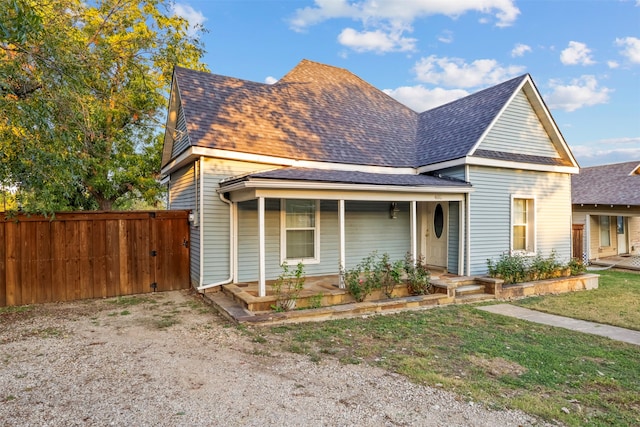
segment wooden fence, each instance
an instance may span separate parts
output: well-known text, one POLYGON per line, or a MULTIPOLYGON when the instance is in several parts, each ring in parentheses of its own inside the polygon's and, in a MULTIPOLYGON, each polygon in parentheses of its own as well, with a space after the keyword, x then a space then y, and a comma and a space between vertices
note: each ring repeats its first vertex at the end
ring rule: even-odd
POLYGON ((38 303, 118 296, 157 291, 164 291, 188 288, 190 284, 189 271, 189 227, 187 211, 145 211, 141 212, 77 212, 56 214, 54 219, 35 216, 21 216, 0 220, 0 307, 38 303))

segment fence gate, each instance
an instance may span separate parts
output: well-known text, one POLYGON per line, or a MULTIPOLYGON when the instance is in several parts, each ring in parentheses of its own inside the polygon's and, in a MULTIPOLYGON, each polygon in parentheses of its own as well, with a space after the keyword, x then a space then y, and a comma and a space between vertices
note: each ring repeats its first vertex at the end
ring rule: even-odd
POLYGON ((583 261, 584 241, 584 224, 572 224, 572 257, 579 260, 583 261))
POLYGON ((54 219, 35 216, 21 216, 0 220, 0 306, 9 306, 58 301, 109 297, 150 292, 182 289, 190 287, 189 268, 189 234, 188 211, 142 211, 138 212, 72 212, 55 214, 54 219))

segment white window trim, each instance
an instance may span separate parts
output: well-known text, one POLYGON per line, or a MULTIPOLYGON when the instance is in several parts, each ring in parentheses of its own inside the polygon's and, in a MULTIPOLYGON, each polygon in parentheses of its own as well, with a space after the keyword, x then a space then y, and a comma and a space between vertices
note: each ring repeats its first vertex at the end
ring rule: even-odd
POLYGON ((280 261, 281 265, 285 262, 289 265, 296 265, 301 262, 306 265, 313 264, 320 264, 320 200, 315 199, 315 209, 314 258, 307 258, 287 259, 286 256, 286 201, 290 199, 281 199, 280 206, 280 249, 281 247, 280 261))
MULTIPOLYGON (((535 196, 531 195, 512 194, 510 201, 510 226, 509 230, 510 246, 510 253, 528 256, 532 256, 536 255, 537 251, 537 201, 535 196), (533 221, 533 230, 529 230, 531 219, 529 216, 527 219, 527 240, 531 234, 532 240, 532 251, 514 250, 513 243, 514 234, 513 236, 514 222, 514 199, 520 199, 531 200, 532 204, 533 204, 532 209, 529 209, 529 214, 533 213, 532 223, 533 221)), ((526 243, 529 243, 528 239, 526 243)))

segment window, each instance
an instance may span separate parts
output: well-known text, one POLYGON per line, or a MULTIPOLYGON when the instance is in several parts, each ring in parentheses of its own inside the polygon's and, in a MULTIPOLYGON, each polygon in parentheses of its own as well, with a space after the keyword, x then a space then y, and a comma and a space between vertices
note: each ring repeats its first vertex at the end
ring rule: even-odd
POLYGON ((599 216, 600 234, 600 247, 607 247, 611 246, 610 227, 610 216, 599 216))
POLYGON ((512 197, 512 219, 511 242, 511 249, 515 252, 520 252, 535 253, 535 204, 533 198, 528 198, 512 197))
POLYGON ((318 262, 318 222, 318 218, 319 212, 317 200, 282 200, 282 240, 281 244, 283 261, 294 262, 302 261, 305 262, 318 262))

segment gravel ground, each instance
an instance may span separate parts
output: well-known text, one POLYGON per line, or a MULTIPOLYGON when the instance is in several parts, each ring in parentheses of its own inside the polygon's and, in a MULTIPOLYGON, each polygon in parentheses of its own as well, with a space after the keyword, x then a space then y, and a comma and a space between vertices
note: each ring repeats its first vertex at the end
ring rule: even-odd
POLYGON ((41 305, 24 312, 0 311, 0 426, 108 426, 277 426, 527 426, 544 424, 518 411, 491 411, 477 404, 471 404, 444 390, 412 384, 402 376, 364 365, 343 365, 329 357, 316 364, 303 355, 277 353, 262 350, 245 334, 216 315, 196 297, 183 290, 144 296, 145 301, 132 305, 107 300, 41 305))

